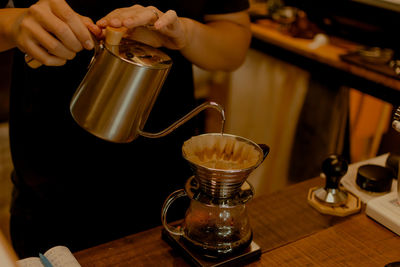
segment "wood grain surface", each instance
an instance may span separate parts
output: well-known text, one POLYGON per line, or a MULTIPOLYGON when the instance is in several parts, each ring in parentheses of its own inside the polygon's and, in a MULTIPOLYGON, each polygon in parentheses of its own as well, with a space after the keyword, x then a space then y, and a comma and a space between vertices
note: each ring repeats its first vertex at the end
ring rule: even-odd
POLYGON ((276 249, 262 255, 262 259, 257 266, 357 266, 384 266, 390 262, 400 261, 400 239, 397 235, 376 223, 364 214, 360 214, 347 221, 290 244, 276 249))
POLYGON ((261 248, 263 252, 279 247, 305 237, 348 219, 350 217, 338 217, 321 214, 307 203, 307 196, 309 188, 317 186, 322 186, 324 183, 321 178, 316 178, 290 186, 285 189, 269 195, 265 195, 255 199, 247 205, 254 236, 254 240, 261 248))
MULTIPOLYGON (((350 217, 342 218, 321 214, 306 203, 308 188, 323 184, 322 178, 316 178, 294 185, 290 186, 283 190, 270 195, 261 196, 251 201, 248 205, 248 210, 254 235, 254 241, 261 247, 263 254, 286 245, 290 244, 319 232, 341 222, 349 219, 350 217)), ((75 253, 75 255, 83 267, 88 266, 189 266, 182 257, 170 248, 170 246, 161 239, 161 226, 153 229, 130 236, 92 248, 75 253)))

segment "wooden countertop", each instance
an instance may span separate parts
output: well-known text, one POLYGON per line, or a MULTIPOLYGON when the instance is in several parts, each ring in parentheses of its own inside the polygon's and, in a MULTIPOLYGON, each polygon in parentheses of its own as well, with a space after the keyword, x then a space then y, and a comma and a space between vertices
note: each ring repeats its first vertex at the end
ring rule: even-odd
MULTIPOLYGON (((324 181, 320 178, 315 178, 289 187, 273 194, 256 197, 247 205, 252 227, 254 234, 254 241, 262 248, 262 254, 259 260, 249 264, 249 266, 341 266, 345 264, 349 266, 383 266, 388 263, 400 260, 400 237, 375 222, 362 213, 343 218, 320 214, 308 204, 306 199, 309 188, 322 185, 324 181)), ((88 266, 189 266, 187 262, 161 238, 161 226, 131 236, 75 253, 77 259, 83 267, 88 266)))
POLYGON ((400 91, 400 80, 387 76, 378 72, 372 71, 354 64, 348 63, 340 59, 340 55, 343 55, 360 47, 360 45, 344 40, 337 38, 331 38, 330 43, 321 46, 315 49, 311 49, 309 46, 312 40, 299 38, 295 38, 280 31, 277 24, 268 20, 260 20, 250 26, 254 37, 265 42, 279 47, 305 57, 327 65, 354 75, 389 88, 400 91))

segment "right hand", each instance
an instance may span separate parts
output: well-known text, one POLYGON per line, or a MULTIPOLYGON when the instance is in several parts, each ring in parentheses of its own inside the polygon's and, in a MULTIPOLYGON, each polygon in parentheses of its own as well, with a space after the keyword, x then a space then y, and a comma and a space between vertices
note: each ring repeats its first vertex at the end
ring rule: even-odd
POLYGON ((92 19, 80 15, 73 11, 69 5, 63 0, 40 0, 25 11, 13 25, 13 36, 15 44, 20 50, 41 63, 48 66, 60 66, 65 64, 67 60, 73 59, 77 53, 84 48, 89 50, 93 48, 94 44, 89 30, 96 35, 101 34, 101 29, 93 23, 92 19))
POLYGON ((178 50, 184 48, 188 43, 188 39, 189 39, 186 28, 184 25, 184 19, 180 18, 175 11, 169 10, 164 13, 152 5, 147 7, 136 4, 130 7, 116 9, 108 14, 95 24, 102 28, 109 26, 117 28, 123 26, 128 29, 127 37, 155 47, 160 47, 162 46, 171 49, 178 50))

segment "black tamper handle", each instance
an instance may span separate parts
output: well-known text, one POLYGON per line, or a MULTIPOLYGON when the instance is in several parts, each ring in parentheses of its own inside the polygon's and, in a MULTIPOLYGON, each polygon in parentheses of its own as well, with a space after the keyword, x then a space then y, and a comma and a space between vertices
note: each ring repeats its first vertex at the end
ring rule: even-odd
POLYGON ((326 180, 325 189, 339 189, 339 183, 341 178, 347 173, 348 167, 347 161, 343 158, 337 155, 331 154, 333 155, 328 156, 328 158, 323 161, 322 166, 322 171, 325 175, 326 176, 326 180))

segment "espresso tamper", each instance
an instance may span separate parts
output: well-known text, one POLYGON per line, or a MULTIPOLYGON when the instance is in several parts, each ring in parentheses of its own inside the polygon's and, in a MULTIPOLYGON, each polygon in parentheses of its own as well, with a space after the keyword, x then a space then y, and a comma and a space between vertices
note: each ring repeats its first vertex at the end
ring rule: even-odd
POLYGON ((333 206, 339 206, 347 203, 348 195, 346 191, 340 189, 339 184, 341 179, 347 172, 348 168, 348 164, 344 159, 339 156, 335 155, 331 155, 323 161, 322 166, 322 172, 326 179, 325 186, 317 189, 314 193, 316 199, 326 205, 333 206))

